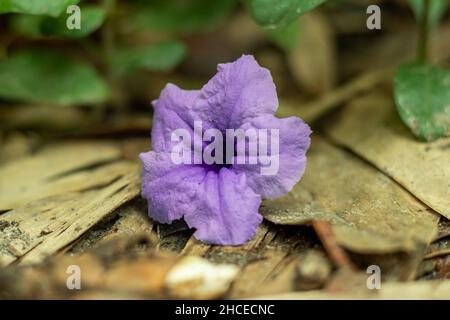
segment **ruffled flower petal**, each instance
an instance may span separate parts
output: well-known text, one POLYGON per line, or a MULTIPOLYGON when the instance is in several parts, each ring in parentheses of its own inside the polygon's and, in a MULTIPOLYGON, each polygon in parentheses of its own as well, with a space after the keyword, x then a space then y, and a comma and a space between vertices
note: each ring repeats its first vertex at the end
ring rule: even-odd
POLYGON ((171 134, 177 129, 187 129, 193 137, 194 118, 195 119, 193 108, 200 94, 200 90, 183 90, 172 84, 168 84, 162 91, 159 98, 153 102, 154 114, 152 124, 152 147, 154 151, 160 152, 164 151, 169 152, 175 143, 171 141, 171 134))
POLYGON ((194 202, 198 205, 195 212, 187 214, 183 217, 189 226, 197 229, 194 235, 197 239, 210 244, 233 245, 238 245, 244 243, 252 238, 257 228, 262 221, 262 217, 258 212, 259 207, 261 200, 260 196, 256 194, 247 185, 245 175, 239 175, 226 168, 222 168, 219 172, 215 171, 208 171, 205 178, 200 187, 198 197, 199 201, 194 202))
POLYGON ((241 127, 244 130, 251 129, 268 129, 267 150, 267 154, 273 156, 277 155, 275 151, 271 149, 271 140, 270 129, 279 129, 278 160, 278 166, 276 174, 263 175, 260 170, 264 167, 268 167, 270 165, 261 163, 261 154, 258 152, 258 164, 237 164, 233 165, 233 170, 238 173, 244 173, 247 177, 247 183, 256 193, 261 195, 263 198, 274 199, 290 191, 293 187, 302 177, 306 166, 306 152, 310 145, 310 135, 312 132, 308 125, 299 118, 293 117, 280 119, 273 116, 263 116, 252 120, 241 127))
MULTIPOLYGON (((196 229, 194 236, 205 243, 227 245, 240 245, 251 239, 262 219, 258 212, 262 197, 273 199, 291 190, 304 173, 306 162, 305 154, 309 146, 311 130, 303 121, 297 118, 278 119, 274 115, 278 105, 275 85, 268 70, 259 66, 254 57, 244 55, 235 62, 219 65, 217 74, 200 90, 183 90, 172 84, 166 86, 157 100, 153 102, 155 111, 153 119, 152 136, 153 151, 139 155, 143 164, 142 181, 142 196, 146 198, 148 203, 149 216, 161 223, 170 223, 183 217, 189 226, 196 229), (188 138, 182 143, 190 143, 188 151, 193 151, 192 140, 197 141, 194 131, 201 135, 208 129, 224 134, 227 129, 259 129, 268 130, 269 138, 266 142, 260 141, 269 151, 268 155, 278 160, 272 174, 266 173, 272 162, 264 163, 261 150, 255 156, 256 164, 227 164, 197 161, 193 164, 184 164, 173 160, 172 156, 178 156, 180 140, 172 141, 172 134, 179 129, 187 130, 188 138), (270 129, 278 129, 279 143, 274 147, 270 134, 270 129), (196 121, 201 121, 202 130, 194 130, 196 121)), ((194 159, 198 160, 197 155, 208 146, 200 137, 201 147, 195 149, 194 159)), ((249 148, 242 150, 246 157, 249 148)), ((191 152, 186 155, 192 159, 191 152)))
POLYGON ((143 165, 142 172, 142 188, 141 193, 143 197, 147 199, 149 216, 160 223, 170 223, 174 220, 180 219, 186 214, 194 213, 198 205, 195 203, 199 202, 199 186, 204 179, 206 174, 205 169, 199 166, 185 165, 176 165, 172 162, 169 153, 150 152, 139 154, 143 165))
POLYGON ((173 165, 170 159, 170 154, 151 152, 140 154, 143 165, 143 175, 142 196, 147 199, 149 216, 159 222, 168 223, 183 217, 189 226, 197 229, 193 236, 206 243, 234 245, 241 244, 249 240, 254 234, 257 227, 262 221, 262 217, 258 212, 261 199, 259 195, 255 194, 247 185, 245 175, 239 175, 224 167, 219 171, 209 170, 201 166, 187 165, 173 165))
POLYGON ((278 106, 278 102, 275 85, 268 69, 260 67, 252 55, 244 55, 233 63, 218 64, 218 73, 202 88, 200 97, 195 106, 196 114, 200 116, 204 123, 206 128, 215 128, 221 130, 240 127, 244 123, 258 116, 274 114, 278 106))

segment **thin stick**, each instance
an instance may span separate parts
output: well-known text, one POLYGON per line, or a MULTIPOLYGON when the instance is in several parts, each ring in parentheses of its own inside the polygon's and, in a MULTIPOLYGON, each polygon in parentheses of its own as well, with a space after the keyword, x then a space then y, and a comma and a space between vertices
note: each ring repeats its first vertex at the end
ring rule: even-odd
POLYGON ((329 255, 331 259, 337 267, 350 269, 355 272, 357 269, 346 253, 338 244, 329 222, 323 221, 313 221, 312 225, 315 231, 320 239, 325 250, 329 255))
POLYGON ((424 258, 424 260, 447 255, 450 255, 450 249, 445 249, 443 250, 442 250, 434 252, 427 254, 424 258))

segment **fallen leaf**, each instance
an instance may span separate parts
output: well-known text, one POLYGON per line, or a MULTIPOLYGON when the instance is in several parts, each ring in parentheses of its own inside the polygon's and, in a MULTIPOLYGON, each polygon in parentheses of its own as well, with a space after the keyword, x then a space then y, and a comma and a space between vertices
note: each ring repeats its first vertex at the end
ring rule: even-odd
POLYGON ((415 251, 427 245, 437 231, 438 215, 428 211, 426 207, 388 177, 354 156, 331 145, 316 135, 312 142, 312 146, 308 154, 308 164, 305 175, 290 193, 276 200, 264 202, 261 212, 265 218, 274 223, 292 225, 309 223, 317 220, 329 221, 333 226, 333 230, 339 244, 355 252, 364 253, 386 253, 398 251, 415 251))
POLYGON ((397 115, 391 98, 385 94, 376 93, 367 95, 355 100, 345 107, 339 121, 331 121, 326 124, 326 131, 334 141, 348 148, 377 167, 396 181, 428 206, 444 216, 450 219, 450 166, 450 138, 443 139, 430 143, 423 143, 416 140, 403 125, 397 115))

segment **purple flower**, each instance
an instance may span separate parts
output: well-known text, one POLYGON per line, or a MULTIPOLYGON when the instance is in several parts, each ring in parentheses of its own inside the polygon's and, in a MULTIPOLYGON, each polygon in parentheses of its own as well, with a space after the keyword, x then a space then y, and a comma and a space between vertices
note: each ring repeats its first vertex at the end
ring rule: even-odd
MULTIPOLYGON (((152 151, 140 155, 143 164, 142 185, 142 196, 148 200, 149 216, 161 223, 169 223, 183 217, 189 227, 196 229, 194 236, 201 241, 212 244, 231 245, 238 245, 250 240, 263 218, 258 212, 262 198, 274 199, 290 191, 303 175, 306 164, 306 152, 309 147, 311 130, 303 121, 295 117, 280 119, 274 116, 278 103, 275 85, 268 70, 259 66, 253 56, 245 55, 232 63, 220 64, 216 75, 200 90, 183 90, 169 83, 163 90, 158 100, 153 102, 154 114, 152 133, 152 151), (240 163, 236 160, 239 153, 251 158, 249 144, 243 149, 239 149, 234 141, 235 152, 231 163, 225 161, 209 164, 203 158, 200 163, 174 163, 172 156, 175 148, 180 142, 173 139, 173 133, 180 128, 194 137, 199 135, 194 126, 201 121, 202 126, 202 134, 213 129, 224 134, 230 129, 255 130, 255 132, 270 132, 265 142, 258 135, 259 141, 255 162, 240 163), (268 163, 262 161, 264 147, 270 156, 275 156, 278 161, 275 174, 262 174, 262 170, 268 163), (268 140, 275 141, 277 145, 269 144, 268 140)), ((193 153, 206 150, 207 143, 202 139, 199 148, 192 147, 193 153)), ((212 156, 221 154, 217 148, 212 156)))

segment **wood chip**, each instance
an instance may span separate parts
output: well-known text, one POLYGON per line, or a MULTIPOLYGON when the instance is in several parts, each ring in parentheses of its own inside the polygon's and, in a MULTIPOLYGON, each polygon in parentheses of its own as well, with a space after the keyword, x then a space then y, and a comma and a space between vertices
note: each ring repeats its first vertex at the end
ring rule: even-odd
POLYGON ((293 230, 284 230, 290 227, 278 227, 268 223, 264 223, 258 228, 254 237, 248 242, 240 246, 209 246, 201 243, 193 237, 188 242, 181 255, 199 255, 215 263, 229 263, 239 266, 240 270, 227 296, 231 298, 239 298, 251 296, 256 293, 263 294, 278 292, 286 292, 295 290, 298 261, 300 253, 310 248, 315 243, 311 239, 313 233, 305 227, 298 227, 293 230))
POLYGON ((301 290, 307 290, 318 289, 323 286, 330 275, 332 271, 332 266, 326 255, 321 251, 316 249, 312 249, 305 252, 297 261, 296 266, 297 275, 295 280, 296 284, 296 289, 301 290))
POLYGON ((138 166, 132 163, 127 163, 128 168, 127 173, 111 184, 96 190, 79 193, 72 193, 48 198, 29 203, 23 207, 7 212, 1 216, 0 223, 8 226, 9 231, 0 233, 0 260, 5 266, 20 258, 20 263, 38 263, 48 256, 57 252, 72 243, 88 230, 120 206, 138 195, 140 190, 140 178, 138 166))
POLYGON ((171 297, 179 299, 214 299, 222 297, 228 291, 231 284, 240 269, 237 266, 230 264, 215 265, 202 258, 192 257, 185 257, 178 262, 170 271, 166 276, 165 285, 171 297))
POLYGON ((153 221, 148 216, 146 203, 144 199, 139 197, 120 207, 111 214, 111 220, 104 221, 93 228, 79 239, 72 245, 64 250, 62 251, 68 251, 71 253, 78 253, 83 252, 93 247, 97 247, 116 238, 129 237, 133 237, 141 235, 145 235, 147 237, 154 237, 157 244, 156 236, 153 230, 153 221))

